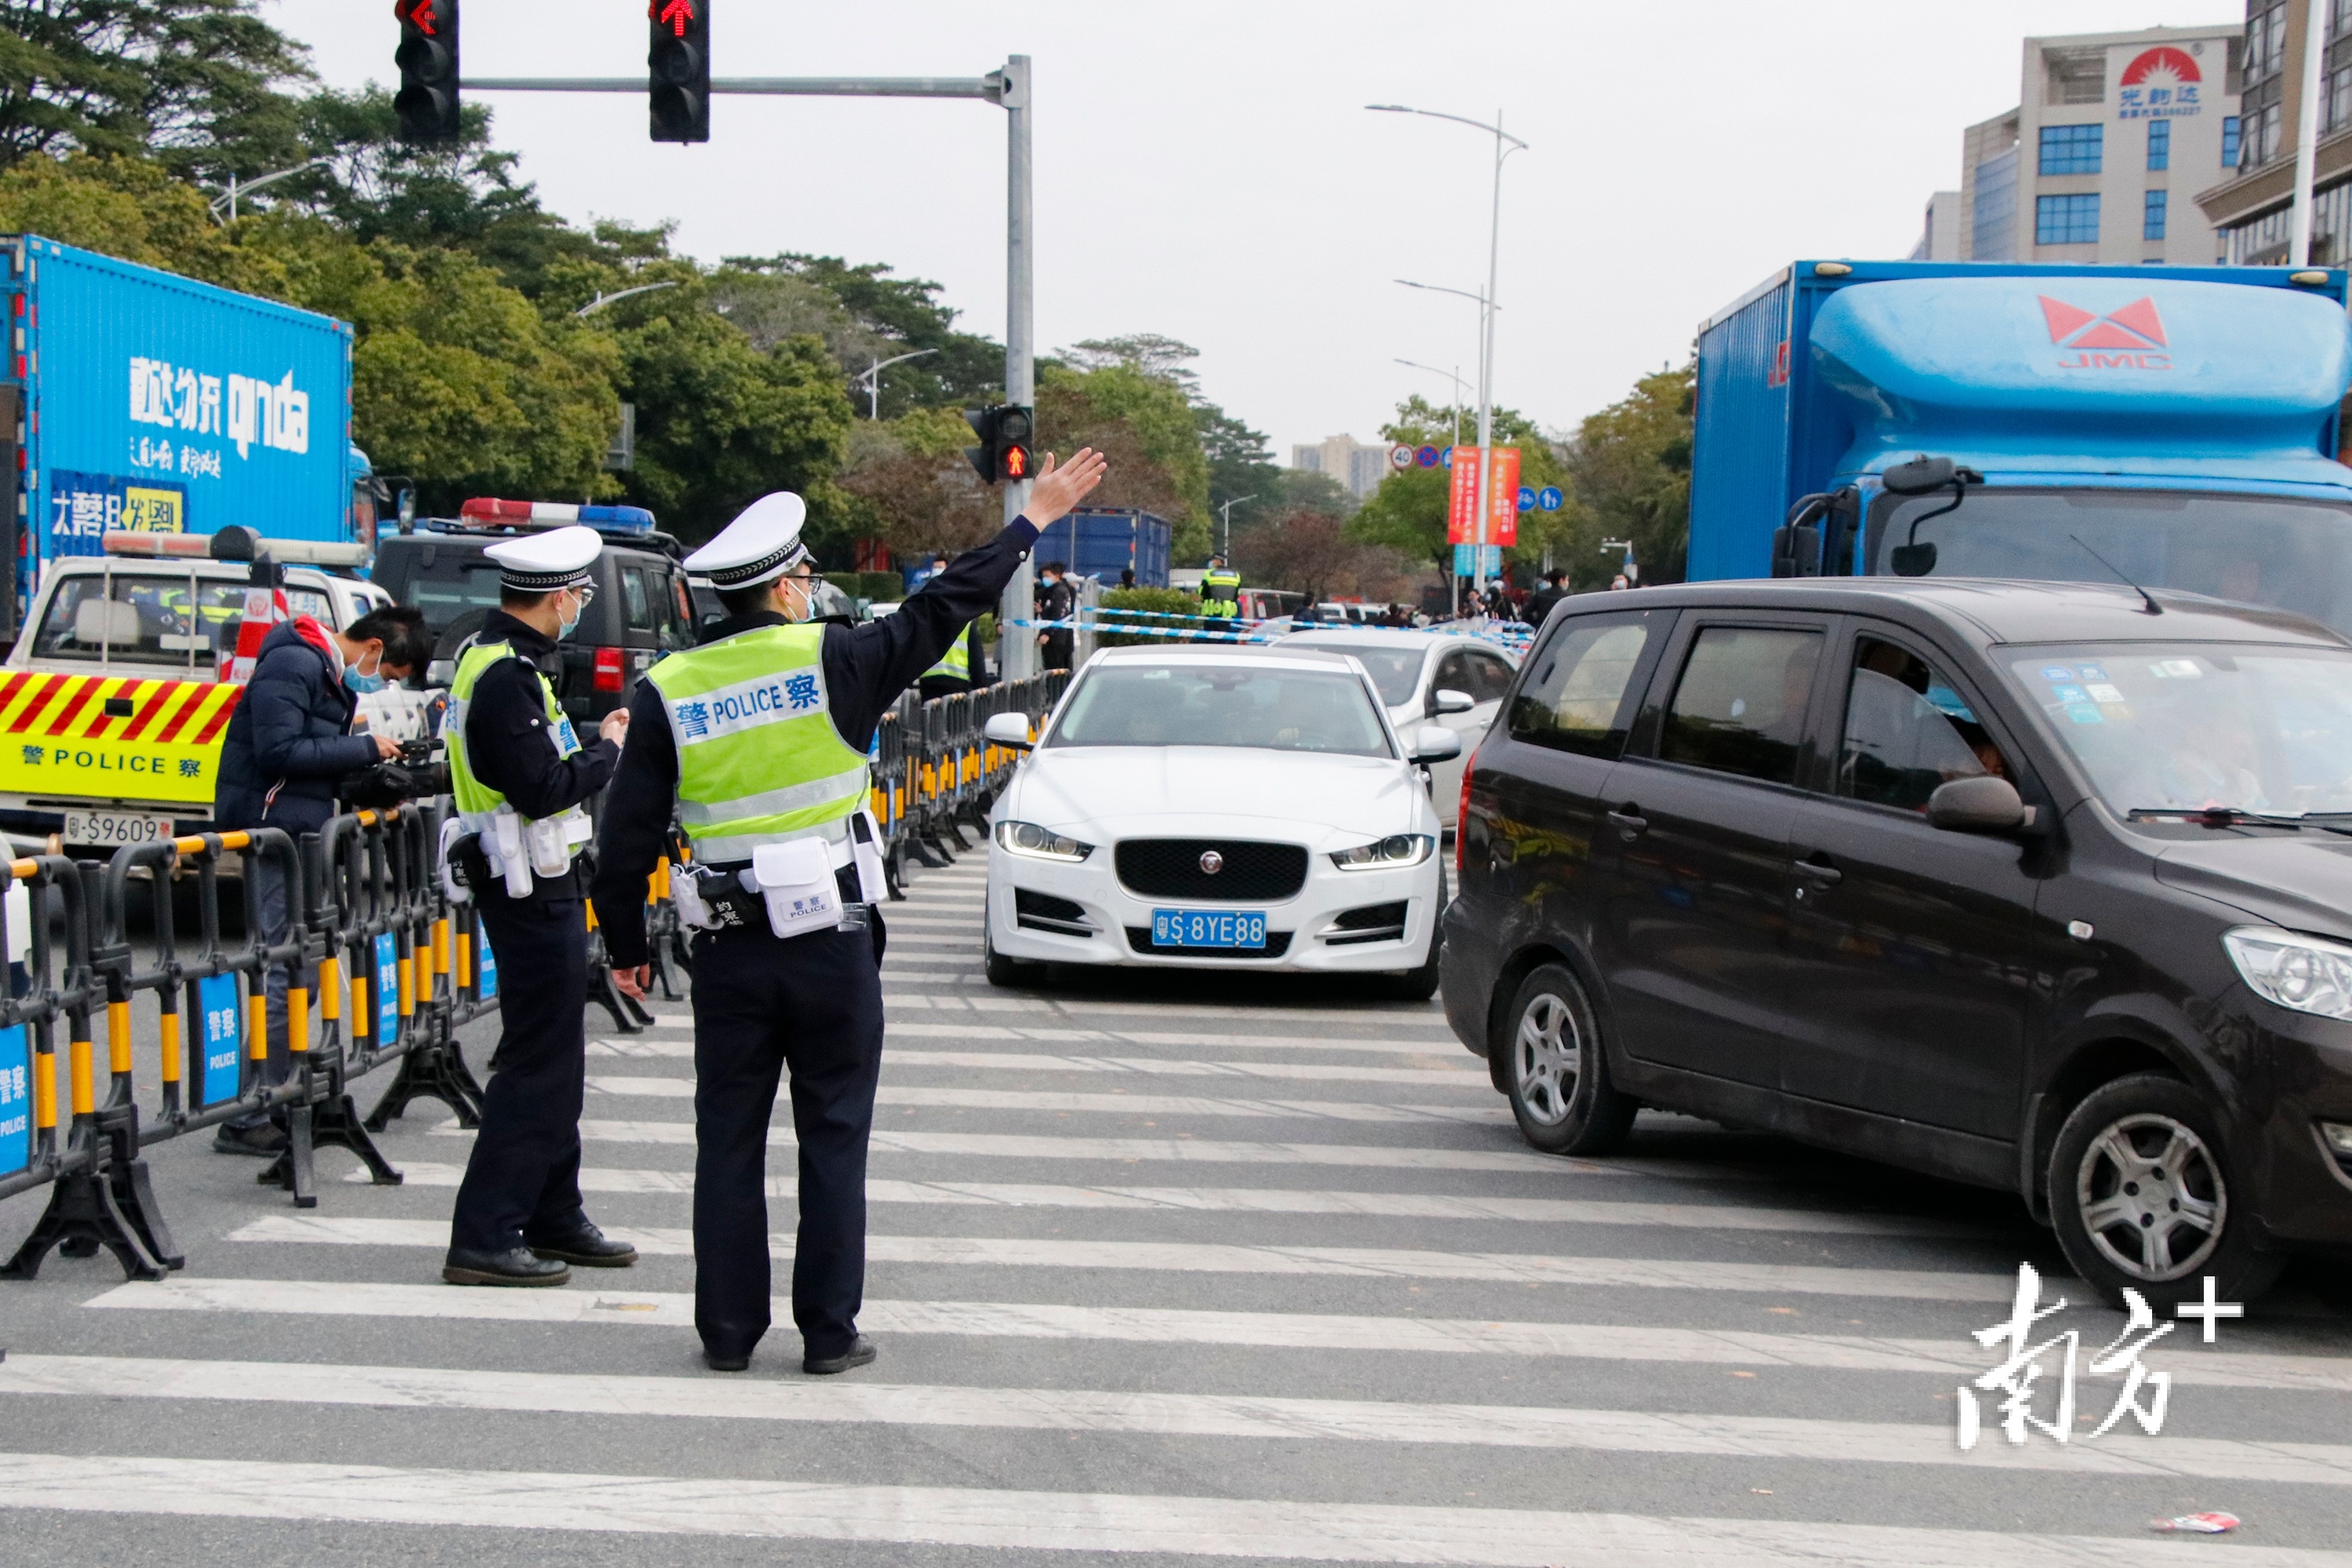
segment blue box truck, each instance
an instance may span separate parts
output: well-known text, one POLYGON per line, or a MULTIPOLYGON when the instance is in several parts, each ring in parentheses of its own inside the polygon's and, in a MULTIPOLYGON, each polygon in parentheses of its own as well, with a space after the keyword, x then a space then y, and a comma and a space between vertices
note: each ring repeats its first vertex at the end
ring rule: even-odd
POLYGON ((1702 326, 1699 334, 1687 577, 1691 579, 1851 574, 2132 581, 2284 607, 2352 633, 2352 469, 2336 461, 2339 406, 2352 380, 2352 335, 2343 269, 1798 261, 1702 326))
POLYGON ((1063 561, 1076 575, 1095 577, 1109 588, 1118 586, 1122 571, 1132 568, 1137 586, 1168 587, 1172 524, 1153 513, 1132 509, 1081 507, 1043 530, 1032 558, 1037 563, 1063 561))
POLYGON ((0 236, 0 301, 11 331, 0 386, 0 455, 12 479, 13 502, 0 510, 0 637, 15 633, 44 563, 66 556, 99 554, 110 529, 208 534, 235 522, 269 538, 374 542, 375 488, 365 458, 350 443, 352 332, 333 319, 31 236, 0 236))

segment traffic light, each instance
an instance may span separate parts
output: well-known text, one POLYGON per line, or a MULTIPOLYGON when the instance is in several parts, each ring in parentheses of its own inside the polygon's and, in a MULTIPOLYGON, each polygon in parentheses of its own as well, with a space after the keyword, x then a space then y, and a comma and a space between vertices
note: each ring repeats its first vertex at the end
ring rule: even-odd
POLYGON ((649 76, 651 138, 656 141, 686 143, 707 142, 709 138, 709 100, 710 92, 709 0, 647 0, 650 24, 649 76))
POLYGON ((982 445, 966 448, 967 458, 985 482, 1026 480, 1034 477, 1033 411, 1020 405, 1003 405, 965 411, 965 417, 982 445))
POLYGON ((414 143, 454 142, 460 138, 460 100, 458 0, 394 0, 394 10, 401 26, 401 40, 394 58, 402 83, 394 100, 400 141, 414 143))

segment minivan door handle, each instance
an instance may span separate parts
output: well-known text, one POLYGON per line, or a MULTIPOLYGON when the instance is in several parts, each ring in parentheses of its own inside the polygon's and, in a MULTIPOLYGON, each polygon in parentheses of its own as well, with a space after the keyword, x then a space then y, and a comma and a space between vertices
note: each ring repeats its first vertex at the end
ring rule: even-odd
POLYGON ((1646 830, 1649 825, 1646 818, 1640 815, 1638 805, 1629 802, 1623 808, 1606 812, 1607 818, 1616 826, 1622 840, 1630 842, 1646 830))
POLYGON ((1814 860, 1800 859, 1794 862, 1794 868, 1800 876, 1822 886, 1834 885, 1842 880, 1842 872, 1832 866, 1814 860))

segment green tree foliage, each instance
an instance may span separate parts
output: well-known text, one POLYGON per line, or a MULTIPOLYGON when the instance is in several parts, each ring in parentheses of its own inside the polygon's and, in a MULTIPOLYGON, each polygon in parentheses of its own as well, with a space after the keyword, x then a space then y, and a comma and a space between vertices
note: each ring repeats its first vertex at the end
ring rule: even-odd
MULTIPOLYGON (((1680 582, 1685 567, 1695 400, 1695 365, 1643 376, 1629 396, 1582 421, 1569 459, 1579 498, 1589 511, 1592 536, 1632 540, 1644 583, 1680 582)), ((1592 566, 1579 563, 1578 582, 1605 581, 1618 559, 1614 552, 1604 561, 1595 553, 1592 566)))
POLYGON ((857 536, 880 538, 888 548, 912 560, 934 551, 961 551, 986 542, 1003 523, 1000 493, 982 483, 962 451, 972 432, 957 411, 917 410, 897 420, 855 420, 848 435, 848 467, 840 482, 860 510, 856 523, 857 536))
POLYGON ((943 286, 934 281, 893 277, 887 265, 789 253, 767 258, 729 258, 713 287, 720 307, 757 339, 761 334, 755 321, 777 311, 799 313, 800 330, 823 336, 847 376, 861 374, 874 362, 919 351, 929 351, 882 374, 881 416, 897 417, 912 410, 999 401, 1004 382, 1004 349, 988 338, 954 330, 955 311, 936 300, 943 286))
POLYGON ((1208 466, 1208 503, 1223 529, 1224 502, 1233 501, 1230 522, 1236 532, 1283 512, 1286 500, 1283 482, 1286 471, 1276 466, 1265 435, 1213 404, 1196 401, 1193 406, 1196 429, 1208 466))
POLYGON ((39 156, 24 159, 0 174, 0 232, 26 232, 245 291, 284 299, 288 283, 281 265, 266 254, 247 249, 211 219, 204 195, 152 161, 126 156, 75 153, 60 160, 39 156))
MULTIPOLYGON (((1209 628, 1212 623, 1199 616, 1201 600, 1195 593, 1170 588, 1138 587, 1129 589, 1109 588, 1102 592, 1101 607, 1150 613, 1149 616, 1139 616, 1129 624, 1140 626, 1187 629, 1209 628), (1191 617, 1187 619, 1151 618, 1169 616, 1191 617)), ((1108 647, 1150 644, 1166 646, 1175 639, 1132 632, 1105 632, 1098 634, 1098 646, 1108 647)))
POLYGON ((1192 404, 1177 384, 1121 362, 1089 371, 1048 364, 1040 371, 1037 409, 1039 447, 1066 455, 1082 447, 1094 447, 1108 458, 1109 473, 1090 500, 1090 505, 1139 508, 1170 519, 1175 526, 1171 550, 1175 560, 1204 559, 1211 544, 1208 508, 1209 464, 1201 444, 1192 404))
POLYGON ((305 51, 257 16, 253 0, 0 0, 0 168, 37 156, 57 157, 70 153, 153 155, 177 174, 217 177, 256 150, 284 152, 299 145, 296 106, 278 87, 310 75, 305 51))

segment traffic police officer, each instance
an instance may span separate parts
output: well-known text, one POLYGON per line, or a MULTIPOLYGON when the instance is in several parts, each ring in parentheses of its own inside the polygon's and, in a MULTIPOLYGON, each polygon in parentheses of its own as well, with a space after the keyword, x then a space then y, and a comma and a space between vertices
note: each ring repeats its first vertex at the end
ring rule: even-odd
MULTIPOLYGON (((985 660, 977 620, 973 620, 962 635, 954 639, 941 658, 921 674, 918 685, 919 698, 925 701, 970 691, 978 684, 985 684, 985 660)), ((937 577, 948 570, 948 558, 942 554, 935 560, 930 577, 937 577)))
POLYGON ((1205 618, 1230 619, 1239 616, 1238 592, 1241 584, 1240 574, 1227 568, 1223 556, 1213 555, 1202 580, 1202 614, 1205 618))
POLYGON ((593 898, 618 983, 633 997, 650 981, 645 930, 646 883, 667 843, 674 802, 700 876, 673 879, 681 899, 705 906, 694 952, 697 1158, 693 1210, 697 1325, 710 1368, 742 1371, 772 1319, 764 1152, 781 1072, 789 1065, 801 1209, 793 1267, 793 1308, 808 1373, 835 1373, 872 1362, 876 1350, 856 1330, 865 1265, 865 1171, 883 1035, 878 960, 883 931, 866 901, 880 895, 878 865, 860 875, 869 742, 885 710, 1000 595, 1045 525, 1066 512, 1102 479, 1104 459, 1087 449, 1059 468, 1046 457, 1025 514, 923 585, 893 616, 862 625, 808 625, 811 587, 801 498, 784 492, 761 498, 685 564, 717 586, 729 617, 707 628, 703 645, 656 663, 633 700, 635 736, 607 800, 593 898))
POLYGON ((585 1215, 578 1184, 587 971, 584 890, 572 859, 593 831, 582 804, 610 781, 630 719, 625 710, 606 717, 597 744, 582 749, 546 673, 593 595, 592 569, 603 544, 593 529, 575 525, 488 548, 500 571, 500 604, 458 661, 445 732, 457 808, 477 844, 462 859, 501 979, 500 1034, 476 1142, 456 1202, 444 1279, 461 1285, 561 1286, 572 1264, 616 1268, 635 1261, 634 1247, 607 1238, 585 1215))

